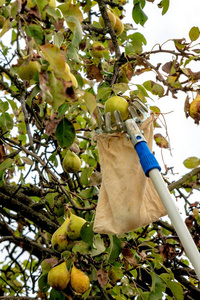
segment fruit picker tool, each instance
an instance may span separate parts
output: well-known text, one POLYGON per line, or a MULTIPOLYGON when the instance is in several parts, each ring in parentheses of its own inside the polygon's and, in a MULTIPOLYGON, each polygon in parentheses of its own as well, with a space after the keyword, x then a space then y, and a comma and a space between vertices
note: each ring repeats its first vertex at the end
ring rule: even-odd
POLYGON ((144 105, 141 101, 136 98, 133 102, 128 108, 132 118, 123 121, 121 115, 119 111, 114 111, 115 120, 116 120, 115 124, 111 124, 111 113, 107 112, 103 117, 99 110, 98 117, 98 122, 99 126, 98 133, 107 132, 105 133, 124 132, 127 134, 127 138, 130 139, 136 151, 140 161, 140 163, 146 176, 150 178, 164 206, 181 242, 189 259, 195 270, 197 276, 200 281, 200 254, 191 236, 189 231, 180 215, 175 203, 171 196, 167 187, 160 173, 161 168, 155 157, 151 152, 143 135, 139 128, 144 121, 150 116, 150 110, 148 106, 144 105))

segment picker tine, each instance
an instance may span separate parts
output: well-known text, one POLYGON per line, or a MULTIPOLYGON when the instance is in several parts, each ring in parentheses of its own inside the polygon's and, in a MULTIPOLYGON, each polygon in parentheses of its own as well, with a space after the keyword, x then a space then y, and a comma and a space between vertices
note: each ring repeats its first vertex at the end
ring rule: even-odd
POLYGON ((131 114, 132 117, 139 126, 150 116, 150 110, 149 106, 146 105, 139 100, 140 99, 135 98, 131 105, 128 109, 131 114))
POLYGON ((106 132, 112 132, 113 131, 111 125, 111 114, 112 113, 108 112, 106 113, 105 114, 105 128, 106 132))
POLYGON ((100 131, 103 131, 103 128, 105 124, 104 118, 101 112, 99 107, 97 107, 97 115, 98 127, 100 131))
MULTIPOLYGON (((98 124, 99 128, 98 131, 102 133, 103 132, 111 133, 120 132, 124 132, 126 131, 126 127, 125 123, 122 118, 121 113, 117 110, 114 111, 114 116, 115 122, 112 123, 111 117, 111 113, 109 112, 105 113, 104 115, 101 113, 99 108, 97 106, 98 118, 98 124)), ((133 119, 137 124, 139 127, 150 115, 150 111, 149 107, 142 103, 139 99, 135 98, 134 100, 128 108, 129 111, 133 119)))
POLYGON ((115 110, 114 113, 115 118, 117 127, 117 131, 125 131, 126 127, 125 129, 125 123, 123 121, 121 114, 118 110, 115 110))

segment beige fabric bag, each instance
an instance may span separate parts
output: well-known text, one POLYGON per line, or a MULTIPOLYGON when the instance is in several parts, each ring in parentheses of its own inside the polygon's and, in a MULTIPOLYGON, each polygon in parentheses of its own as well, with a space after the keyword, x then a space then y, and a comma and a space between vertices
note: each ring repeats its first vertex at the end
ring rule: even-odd
MULTIPOLYGON (((99 152, 102 176, 102 182, 96 212, 94 223, 94 231, 98 233, 115 234, 119 234, 126 233, 155 221, 166 214, 165 209, 150 179, 145 176, 141 166, 136 152, 130 140, 127 140, 126 133, 118 133, 112 134, 105 133, 97 135, 97 144, 99 152)), ((152 149, 153 134, 152 117, 149 117, 142 125, 140 129, 144 131, 144 136, 150 149, 152 149)))

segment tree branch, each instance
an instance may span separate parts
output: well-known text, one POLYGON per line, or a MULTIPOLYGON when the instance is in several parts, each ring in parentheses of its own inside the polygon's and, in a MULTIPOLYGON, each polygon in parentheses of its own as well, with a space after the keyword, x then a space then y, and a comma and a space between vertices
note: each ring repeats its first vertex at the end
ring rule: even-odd
POLYGON ((27 198, 26 201, 27 205, 19 200, 24 201, 24 198, 17 199, 17 192, 15 195, 15 199, 10 196, 5 195, 5 194, 0 191, 0 204, 7 208, 21 213, 24 217, 34 222, 36 225, 50 233, 54 233, 57 229, 58 225, 53 222, 40 212, 36 211, 32 208, 30 206, 27 202, 27 198))
POLYGON ((31 300, 36 299, 38 298, 34 298, 23 296, 0 296, 0 299, 3 300, 31 300))
POLYGON ((110 34, 113 44, 115 52, 115 55, 116 59, 119 59, 121 55, 121 54, 117 37, 113 28, 112 27, 107 11, 106 5, 104 1, 102 0, 97 0, 98 6, 99 4, 99 9, 103 18, 104 22, 108 28, 108 30, 110 34))
POLYGON ((20 244, 20 248, 22 248, 25 250, 23 251, 27 251, 30 253, 34 255, 40 260, 44 257, 49 256, 56 256, 56 253, 52 250, 39 245, 39 244, 26 237, 19 237, 8 235, 10 236, 4 236, 4 237, 0 239, 0 242, 3 242, 8 241, 17 245, 18 247, 20 244))
POLYGON ((184 175, 182 178, 175 182, 173 182, 170 184, 168 186, 169 191, 171 191, 175 189, 177 189, 183 186, 185 182, 189 180, 194 176, 200 174, 200 167, 193 169, 192 171, 184 175))

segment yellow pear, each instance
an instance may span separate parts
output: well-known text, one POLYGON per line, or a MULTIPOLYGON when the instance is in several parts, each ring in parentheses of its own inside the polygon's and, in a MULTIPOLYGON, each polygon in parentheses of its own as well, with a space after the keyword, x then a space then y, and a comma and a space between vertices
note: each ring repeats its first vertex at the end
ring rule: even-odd
POLYGON ((90 280, 88 276, 82 271, 79 269, 78 269, 73 265, 71 273, 71 281, 70 279, 71 286, 76 293, 83 294, 89 289, 90 284, 90 280))
POLYGON ((81 159, 73 152, 69 150, 68 150, 63 160, 63 164, 62 162, 63 168, 66 172, 70 172, 75 173, 79 171, 81 166, 81 159))
MULTIPOLYGON (((107 10, 108 16, 111 23, 111 26, 114 28, 116 22, 116 18, 114 14, 109 10, 107 10)), ((104 24, 104 21, 102 16, 99 17, 99 22, 101 26, 102 27, 106 27, 106 24, 104 24)))
POLYGON ((113 28, 117 36, 121 34, 122 33, 124 29, 124 25, 122 21, 116 16, 116 20, 115 24, 113 28))
POLYGON ((19 67, 18 72, 19 77, 23 80, 30 80, 35 78, 35 76, 39 74, 40 68, 40 64, 36 61, 31 61, 27 64, 24 64, 19 67))
POLYGON ((70 280, 70 274, 67 267, 66 262, 64 262, 54 267, 49 271, 47 280, 49 285, 56 290, 60 290, 58 291, 64 290, 67 286, 70 280))
POLYGON ((67 228, 67 234, 70 239, 75 240, 79 238, 80 238, 80 232, 82 227, 86 222, 87 221, 80 217, 79 217, 74 214, 70 212, 69 223, 68 221, 67 228))
POLYGON ((189 113, 191 117, 195 120, 195 123, 199 124, 200 118, 200 96, 197 92, 197 94, 195 98, 191 103, 189 109, 189 113))
POLYGON ((54 250, 58 252, 62 252, 71 248, 71 243, 68 239, 67 234, 67 226, 69 222, 69 220, 68 215, 65 220, 61 226, 54 232, 51 239, 51 243, 54 250))
POLYGON ((69 73, 69 76, 72 82, 72 86, 74 86, 74 88, 78 88, 78 83, 76 77, 71 73, 69 73))
POLYGON ((98 42, 99 41, 94 41, 92 45, 91 44, 90 53, 91 55, 96 58, 103 58, 103 54, 106 50, 102 43, 98 42))
POLYGON ((68 64, 66 62, 65 65, 65 73, 68 74, 70 73, 70 68, 68 64))
POLYGON ((114 115, 114 111, 117 110, 120 112, 123 120, 127 119, 129 114, 128 108, 129 104, 128 103, 123 97, 118 96, 114 96, 110 98, 105 102, 104 110, 105 108, 105 113, 110 112, 111 114, 111 121, 114 122, 115 120, 114 115))
POLYGON ((69 65, 68 68, 66 66, 65 71, 62 77, 67 81, 71 81, 72 85, 74 88, 78 88, 78 83, 75 76, 69 71, 69 65))

